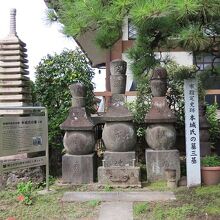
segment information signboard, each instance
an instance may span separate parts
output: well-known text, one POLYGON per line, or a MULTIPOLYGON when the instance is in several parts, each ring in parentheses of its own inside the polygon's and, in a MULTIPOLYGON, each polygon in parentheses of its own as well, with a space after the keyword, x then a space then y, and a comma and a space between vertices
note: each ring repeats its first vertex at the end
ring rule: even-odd
POLYGON ((196 186, 201 185, 201 181, 200 160, 200 149, 199 128, 199 118, 198 97, 198 84, 196 79, 188 79, 184 81, 184 88, 185 110, 185 128, 186 150, 186 154, 187 176, 187 187, 192 187, 196 186))
POLYGON ((0 117, 0 156, 16 155, 16 154, 42 151, 46 151, 46 141, 47 143, 46 130, 47 128, 45 116, 31 116, 27 117, 0 117))
POLYGON ((20 160, 7 161, 0 163, 0 171, 3 172, 7 172, 20 169, 24 169, 32 167, 36 167, 44 165, 46 165, 46 157, 44 156, 40 157, 28 158, 20 160))
POLYGON ((17 107, 10 106, 6 107, 0 107, 0 110, 37 110, 44 111, 45 115, 43 116, 25 116, 27 117, 14 116, 0 117, 0 156, 3 160, 0 161, 0 175, 5 172, 9 172, 15 170, 41 166, 46 164, 46 190, 49 191, 49 161, 48 138, 48 118, 47 111, 45 107, 17 107), (45 156, 41 156, 30 158, 11 160, 4 160, 4 156, 8 156, 27 153, 39 152, 40 151, 45 151, 45 156))

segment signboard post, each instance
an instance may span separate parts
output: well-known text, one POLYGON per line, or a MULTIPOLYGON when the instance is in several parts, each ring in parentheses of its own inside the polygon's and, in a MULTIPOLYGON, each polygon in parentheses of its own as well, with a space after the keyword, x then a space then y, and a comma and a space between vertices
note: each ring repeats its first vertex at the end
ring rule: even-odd
POLYGON ((45 156, 41 156, 30 158, 21 159, 12 161, 3 161, 0 165, 0 173, 8 172, 14 170, 23 169, 45 165, 46 165, 46 190, 49 191, 49 162, 48 139, 48 118, 47 109, 43 107, 0 107, 0 110, 40 110, 44 111, 44 116, 25 116, 27 117, 14 116, 0 117, 0 157, 20 154, 36 152, 45 151, 45 156))
POLYGON ((198 84, 196 79, 188 79, 184 81, 184 88, 185 110, 185 127, 186 149, 186 155, 187 177, 187 187, 192 187, 201 185, 201 181, 200 160, 200 149, 199 128, 199 117, 198 96, 198 84))

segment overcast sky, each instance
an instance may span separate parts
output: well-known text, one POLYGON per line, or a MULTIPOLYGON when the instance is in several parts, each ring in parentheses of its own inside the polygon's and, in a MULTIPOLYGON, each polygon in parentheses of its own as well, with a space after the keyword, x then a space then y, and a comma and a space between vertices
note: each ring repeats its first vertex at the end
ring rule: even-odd
MULTIPOLYGON (((72 38, 68 38, 61 33, 61 25, 57 24, 48 25, 46 18, 46 10, 47 8, 43 0, 0 0, 0 39, 4 38, 9 34, 10 12, 10 8, 16 8, 17 12, 16 19, 17 17, 17 34, 19 38, 27 44, 28 55, 30 76, 31 79, 34 80, 34 75, 35 69, 34 67, 38 64, 40 60, 48 54, 60 53, 65 48, 69 49, 73 49, 77 46, 75 42, 72 38)), ((105 74, 99 74, 97 73, 94 79, 96 86, 96 91, 104 91, 105 87, 105 74)))
POLYGON ((29 64, 30 76, 32 80, 34 77, 34 67, 38 64, 42 57, 46 56, 48 53, 52 54, 55 52, 61 52, 64 48, 75 49, 76 43, 71 39, 69 39, 60 33, 59 29, 61 28, 58 24, 48 25, 46 21, 46 6, 43 0, 0 0, 0 39, 4 38, 9 34, 10 8, 17 8, 17 33, 19 38, 27 44, 29 64))

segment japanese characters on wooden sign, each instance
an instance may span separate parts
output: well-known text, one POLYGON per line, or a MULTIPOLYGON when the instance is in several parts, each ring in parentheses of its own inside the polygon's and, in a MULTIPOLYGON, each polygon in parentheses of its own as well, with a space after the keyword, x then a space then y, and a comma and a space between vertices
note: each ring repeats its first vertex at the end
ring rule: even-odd
POLYGON ((187 187, 191 187, 200 185, 201 183, 200 158, 200 150, 199 129, 199 118, 198 97, 198 84, 196 79, 188 79, 184 81, 184 88, 185 110, 185 127, 186 149, 186 154, 187 176, 187 187))

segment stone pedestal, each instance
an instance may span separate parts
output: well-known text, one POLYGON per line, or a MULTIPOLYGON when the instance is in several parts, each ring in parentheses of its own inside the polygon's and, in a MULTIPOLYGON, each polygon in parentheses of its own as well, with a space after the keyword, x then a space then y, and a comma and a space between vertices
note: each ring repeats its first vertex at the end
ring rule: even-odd
POLYGON ((67 154, 63 156, 62 167, 62 177, 64 183, 77 184, 83 184, 90 183, 94 182, 94 178, 96 173, 96 170, 94 154, 95 144, 94 131, 93 129, 94 125, 91 119, 89 114, 87 114, 85 107, 85 87, 81 82, 77 82, 69 86, 72 97, 72 106, 69 111, 69 114, 67 118, 60 126, 61 129, 65 131, 63 142, 67 154))
POLYGON ((156 150, 146 149, 145 153, 146 161, 147 177, 149 182, 150 181, 151 182, 159 180, 166 180, 165 171, 165 169, 175 169, 176 171, 176 180, 178 181, 180 178, 180 168, 179 151, 177 150, 156 150))
POLYGON ((104 160, 103 162, 105 167, 116 166, 133 166, 135 163, 135 151, 125 152, 115 152, 105 151, 104 154, 104 160))
POLYGON ((62 177, 63 183, 80 184, 92 183, 93 182, 96 175, 96 160, 95 155, 93 152, 92 154, 84 155, 71 155, 67 154, 62 157, 62 177))
POLYGON ((103 166, 98 168, 98 180, 99 184, 107 184, 117 186, 140 186, 140 168, 135 166, 135 153, 134 151, 137 139, 136 132, 133 123, 133 117, 131 113, 128 109, 125 104, 126 100, 125 94, 126 82, 126 62, 122 60, 115 60, 110 63, 111 75, 110 80, 111 84, 111 88, 112 96, 110 100, 110 105, 107 111, 103 117, 105 121, 105 125, 103 130, 102 137, 106 150, 104 154, 103 166))
POLYGON ((124 187, 131 186, 141 186, 140 179, 140 168, 138 167, 125 166, 121 167, 115 166, 116 167, 113 166, 109 167, 99 167, 98 170, 98 176, 99 184, 104 185, 123 186, 121 187, 126 186, 124 187))

